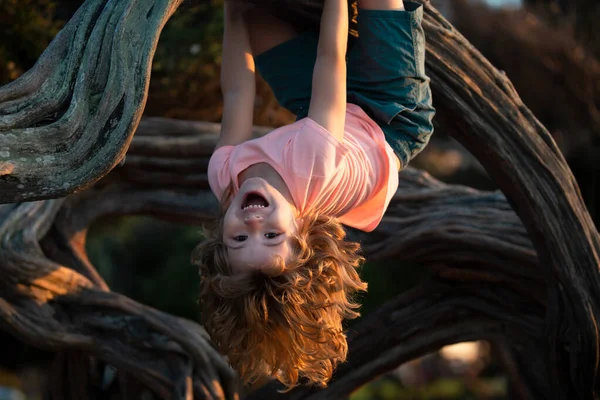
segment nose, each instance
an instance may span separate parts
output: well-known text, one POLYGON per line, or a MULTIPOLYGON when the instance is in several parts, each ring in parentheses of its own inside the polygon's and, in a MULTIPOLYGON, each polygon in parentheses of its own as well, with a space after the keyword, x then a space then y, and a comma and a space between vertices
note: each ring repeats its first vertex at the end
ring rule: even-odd
POLYGON ((263 216, 256 214, 249 214, 251 215, 247 215, 244 219, 245 224, 250 226, 254 226, 254 227, 259 225, 264 221, 263 216))

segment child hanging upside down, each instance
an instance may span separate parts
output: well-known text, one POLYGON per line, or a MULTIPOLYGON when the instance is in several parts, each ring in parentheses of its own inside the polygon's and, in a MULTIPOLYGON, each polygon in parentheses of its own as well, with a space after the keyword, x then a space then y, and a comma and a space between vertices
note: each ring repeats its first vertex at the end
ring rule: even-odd
POLYGON ((420 4, 395 0, 359 0, 358 39, 348 47, 348 0, 325 0, 319 32, 300 31, 258 7, 249 8, 239 1, 226 0, 221 83, 224 100, 221 136, 208 168, 209 184, 223 207, 215 228, 195 250, 192 259, 200 267, 202 322, 215 343, 247 384, 271 376, 290 388, 299 384, 326 385, 337 364, 346 360, 347 344, 341 321, 359 316, 353 294, 367 289, 356 271, 362 261, 357 243, 346 241, 342 224, 369 232, 378 225, 398 187, 398 171, 426 146, 433 130, 431 122, 434 114, 428 80, 424 70, 424 37, 421 23, 423 12, 420 4), (255 66, 272 88, 279 102, 298 117, 295 122, 252 140, 255 87, 255 66))

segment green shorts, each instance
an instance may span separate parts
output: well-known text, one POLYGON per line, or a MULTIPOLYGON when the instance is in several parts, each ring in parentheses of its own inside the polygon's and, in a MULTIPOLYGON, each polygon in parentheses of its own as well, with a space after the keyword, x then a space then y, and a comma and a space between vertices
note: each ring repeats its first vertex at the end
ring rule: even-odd
MULTIPOLYGON (((432 121, 435 111, 432 105, 429 79, 425 74, 424 62, 425 54, 425 42, 422 26, 423 8, 419 3, 405 2, 406 11, 360 9, 358 15, 358 38, 350 42, 347 55, 347 101, 360 106, 382 129, 388 142, 399 158, 403 167, 426 146, 433 131, 432 121)), ((254 59, 258 71, 271 87, 280 104, 300 118, 307 117, 312 87, 312 78, 318 42, 318 32, 306 31, 298 36, 263 53, 254 59)))

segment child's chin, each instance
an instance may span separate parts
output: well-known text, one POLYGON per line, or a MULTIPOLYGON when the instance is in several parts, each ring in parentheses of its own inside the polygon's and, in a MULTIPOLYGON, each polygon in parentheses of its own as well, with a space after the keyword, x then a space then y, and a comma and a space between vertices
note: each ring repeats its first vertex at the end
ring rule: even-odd
POLYGON ((250 177, 252 178, 248 178, 241 184, 240 188, 240 192, 255 189, 270 187, 272 187, 266 180, 260 177, 250 177))

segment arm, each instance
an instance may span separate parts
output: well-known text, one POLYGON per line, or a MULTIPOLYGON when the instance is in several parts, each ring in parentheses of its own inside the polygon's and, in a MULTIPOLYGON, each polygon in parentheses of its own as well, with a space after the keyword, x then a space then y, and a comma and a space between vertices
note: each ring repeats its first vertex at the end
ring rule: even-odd
POLYGON ((250 47, 248 31, 243 13, 242 5, 233 0, 226 0, 224 12, 225 26, 223 40, 223 47, 221 73, 221 82, 224 104, 220 138, 217 144, 217 148, 226 145, 237 145, 252 138, 253 114, 255 95, 255 66, 250 47))
POLYGON ((326 0, 323 9, 317 55, 313 73, 312 92, 308 116, 326 129, 339 140, 343 140, 346 108, 346 54, 348 35, 348 5, 347 0, 326 0))

